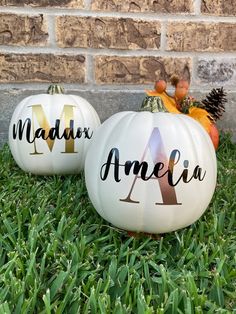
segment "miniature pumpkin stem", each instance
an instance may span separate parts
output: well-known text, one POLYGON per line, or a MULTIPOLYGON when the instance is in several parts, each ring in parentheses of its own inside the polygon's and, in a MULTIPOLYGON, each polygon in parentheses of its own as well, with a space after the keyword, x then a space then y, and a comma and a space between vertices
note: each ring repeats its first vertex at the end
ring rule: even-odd
POLYGON ((47 93, 51 95, 60 94, 64 94, 64 88, 62 86, 55 84, 51 84, 53 85, 50 85, 47 91, 47 93))
POLYGON ((168 111, 165 106, 163 101, 162 100, 159 96, 146 96, 144 100, 143 99, 142 107, 141 105, 140 111, 149 111, 153 113, 158 112, 168 112, 168 111))

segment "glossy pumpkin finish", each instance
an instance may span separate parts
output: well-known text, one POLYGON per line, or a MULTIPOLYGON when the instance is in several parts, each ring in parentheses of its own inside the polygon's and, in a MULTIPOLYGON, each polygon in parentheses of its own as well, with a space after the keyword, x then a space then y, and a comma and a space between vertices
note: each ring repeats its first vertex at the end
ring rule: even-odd
POLYGON ((100 126, 94 137, 86 158, 85 169, 86 184, 90 199, 98 213, 105 219, 116 226, 129 231, 153 233, 161 233, 170 232, 192 224, 204 213, 211 199, 215 189, 217 172, 215 151, 208 134, 196 121, 182 114, 139 112, 122 112, 112 116, 100 126))
POLYGON ((78 96, 53 93, 52 95, 48 94, 44 94, 34 95, 26 98, 19 103, 14 112, 10 123, 9 132, 9 143, 12 154, 19 167, 25 171, 30 173, 43 175, 64 174, 70 174, 79 173, 84 167, 85 156, 92 137, 94 132, 100 124, 99 118, 93 107, 84 99, 78 96))

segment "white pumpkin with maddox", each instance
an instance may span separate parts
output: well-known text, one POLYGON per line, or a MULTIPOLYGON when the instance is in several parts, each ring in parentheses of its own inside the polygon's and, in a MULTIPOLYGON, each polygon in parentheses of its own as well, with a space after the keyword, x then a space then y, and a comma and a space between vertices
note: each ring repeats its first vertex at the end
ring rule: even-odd
POLYGON ((85 166, 85 172, 86 184, 90 199, 98 213, 109 222, 118 227, 129 231, 153 233, 162 233, 174 231, 194 223, 205 211, 213 195, 216 184, 217 169, 215 151, 208 134, 198 122, 182 114, 138 112, 122 112, 112 116, 102 124, 96 133, 87 154, 85 166))
POLYGON ((43 175, 64 174, 71 174, 78 173, 84 168, 85 156, 95 130, 100 124, 99 118, 95 110, 88 101, 81 97, 73 95, 64 95, 61 87, 57 85, 53 85, 49 87, 48 94, 44 94, 34 95, 26 98, 19 103, 14 112, 10 123, 9 132, 9 143, 12 154, 16 162, 21 169, 27 172, 43 175))

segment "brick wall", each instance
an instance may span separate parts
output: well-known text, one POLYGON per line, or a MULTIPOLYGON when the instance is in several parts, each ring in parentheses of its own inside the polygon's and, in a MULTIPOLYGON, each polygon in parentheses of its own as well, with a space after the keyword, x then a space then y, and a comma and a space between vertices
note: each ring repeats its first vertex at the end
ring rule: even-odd
POLYGON ((29 94, 42 92, 50 82, 62 82, 68 92, 78 93, 90 100, 103 119, 119 110, 138 108, 144 88, 151 87, 156 79, 162 78, 168 81, 173 72, 191 81, 192 94, 203 95, 213 87, 224 86, 229 93, 229 102, 222 126, 235 132, 234 104, 236 100, 236 9, 235 0, 135 0, 26 0, 0 0, 0 86, 1 94, 0 121, 6 130, 0 130, 0 136, 6 133, 7 124, 16 103, 29 94))

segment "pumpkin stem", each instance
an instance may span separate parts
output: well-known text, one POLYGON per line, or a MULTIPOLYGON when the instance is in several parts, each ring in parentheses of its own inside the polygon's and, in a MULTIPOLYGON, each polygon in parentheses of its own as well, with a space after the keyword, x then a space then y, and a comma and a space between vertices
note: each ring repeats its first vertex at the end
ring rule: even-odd
POLYGON ((64 94, 64 88, 62 86, 55 84, 51 84, 53 85, 50 85, 47 91, 47 93, 51 95, 58 94, 64 94))
POLYGON ((158 96, 146 96, 144 100, 143 101, 142 105, 140 109, 140 111, 149 111, 153 113, 158 112, 168 112, 168 111, 165 106, 163 100, 158 96))

